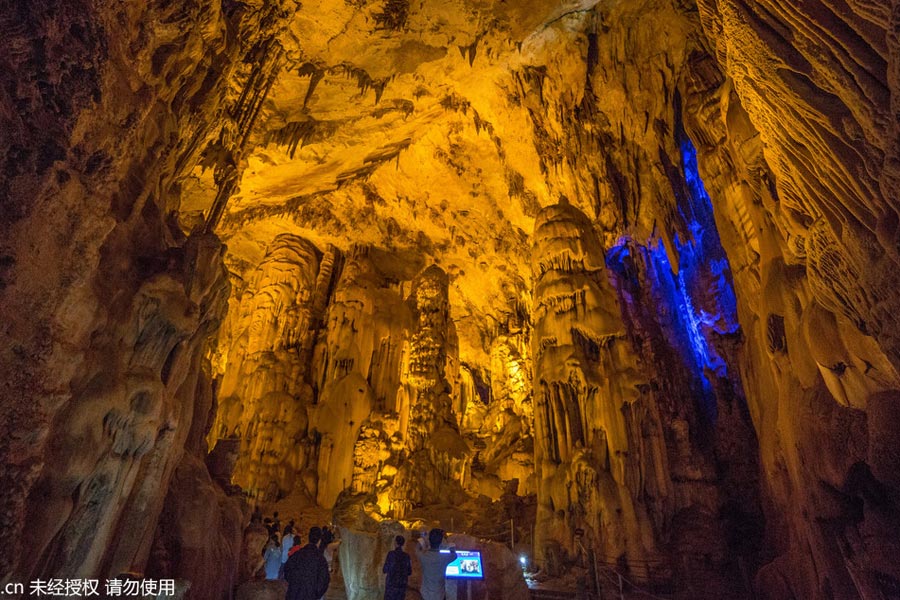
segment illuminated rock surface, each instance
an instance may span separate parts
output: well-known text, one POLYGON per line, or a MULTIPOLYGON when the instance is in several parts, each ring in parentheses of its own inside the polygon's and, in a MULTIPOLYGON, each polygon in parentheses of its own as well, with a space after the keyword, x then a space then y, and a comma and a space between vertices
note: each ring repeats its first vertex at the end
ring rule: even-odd
MULTIPOLYGON (((126 571, 191 580, 190 598, 221 599, 252 576, 262 534, 247 525, 253 504, 332 514, 347 538, 372 539, 370 554, 342 558, 349 597, 378 596, 377 568, 390 541, 381 523, 430 524, 508 543, 515 541, 548 573, 571 579, 590 557, 645 587, 687 598, 758 597, 777 599, 893 598, 900 586, 900 206, 900 4, 896 1, 677 0, 516 2, 353 0, 116 3, 15 3, 2 17, 0 117, 0 579, 107 577, 126 571)), ((494 556, 506 575, 490 597, 525 594, 507 556, 494 556)))

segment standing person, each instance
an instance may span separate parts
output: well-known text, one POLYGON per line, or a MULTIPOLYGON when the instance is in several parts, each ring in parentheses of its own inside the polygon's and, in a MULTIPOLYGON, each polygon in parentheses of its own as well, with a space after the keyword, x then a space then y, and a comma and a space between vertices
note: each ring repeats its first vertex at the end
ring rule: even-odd
POLYGON ((328 526, 322 526, 322 538, 320 541, 319 546, 320 550, 324 552, 325 548, 334 540, 334 536, 328 526))
POLYGON ((286 600, 317 600, 325 595, 330 582, 330 576, 326 561, 318 546, 323 533, 319 527, 312 527, 309 532, 307 545, 292 553, 284 567, 284 572, 288 585, 286 600))
MULTIPOLYGON (((302 545, 302 539, 299 534, 294 536, 293 541, 293 546, 289 550, 288 555, 288 559, 301 549, 302 545)), ((284 569, 284 565, 282 566, 282 573, 284 569)))
POLYGON ((279 514, 276 510, 273 515, 273 526, 275 531, 280 531, 281 529, 281 525, 279 517, 279 514))
POLYGON ((281 560, 282 550, 279 544, 277 533, 272 533, 263 551, 266 579, 278 579, 280 570, 282 565, 281 560))
POLYGON ((335 571, 335 561, 334 563, 335 554, 340 544, 340 540, 336 539, 333 533, 329 533, 328 539, 330 540, 324 549, 323 553, 329 568, 329 572, 332 573, 335 571))
POLYGON ((428 543, 431 547, 426 550, 424 537, 419 539, 419 546, 415 549, 422 568, 422 580, 420 591, 423 600, 445 600, 445 572, 447 565, 454 561, 457 557, 455 549, 451 548, 449 554, 441 554, 439 550, 444 537, 444 531, 434 527, 428 534, 428 543))
MULTIPOLYGON (((290 550, 294 545, 294 537, 292 527, 289 525, 284 528, 282 539, 282 565, 286 563, 289 557, 290 550)), ((283 566, 282 567, 282 579, 283 577, 283 566)))
POLYGON ((325 558, 329 568, 329 572, 333 572, 333 561, 334 553, 339 543, 335 541, 334 533, 326 526, 322 526, 322 538, 319 544, 319 548, 325 558))
POLYGON ((388 552, 385 563, 382 570, 386 575, 384 600, 402 600, 405 598, 408 578, 412 573, 410 556, 402 549, 405 544, 405 538, 399 535, 395 537, 395 549, 388 552))

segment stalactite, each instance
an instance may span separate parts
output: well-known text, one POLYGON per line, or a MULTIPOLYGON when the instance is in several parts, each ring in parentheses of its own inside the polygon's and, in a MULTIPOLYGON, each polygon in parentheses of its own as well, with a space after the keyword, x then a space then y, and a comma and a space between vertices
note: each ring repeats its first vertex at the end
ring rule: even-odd
POLYGON ((398 31, 403 29, 406 25, 409 16, 410 4, 409 0, 386 0, 381 12, 377 12, 373 14, 378 29, 383 29, 391 31, 398 31))
POLYGON ((204 232, 209 233, 215 230, 225 212, 228 201, 237 187, 243 158, 251 135, 263 105, 280 71, 282 64, 283 47, 271 37, 263 46, 262 56, 255 65, 240 97, 233 111, 233 117, 236 128, 234 135, 236 139, 226 136, 224 126, 219 140, 225 151, 225 159, 215 165, 215 181, 217 188, 217 193, 204 223, 204 232))
POLYGON ((340 124, 333 122, 323 122, 310 118, 309 120, 289 122, 283 127, 268 134, 266 143, 272 142, 286 147, 289 157, 293 159, 298 148, 302 148, 307 144, 314 141, 320 141, 334 134, 338 129, 340 124))

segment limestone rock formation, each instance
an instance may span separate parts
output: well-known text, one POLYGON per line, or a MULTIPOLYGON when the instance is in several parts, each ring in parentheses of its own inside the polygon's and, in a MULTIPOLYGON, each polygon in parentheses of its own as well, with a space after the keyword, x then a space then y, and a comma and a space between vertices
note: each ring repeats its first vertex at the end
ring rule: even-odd
POLYGON ((236 311, 230 314, 215 361, 223 376, 219 394, 222 399, 210 437, 221 445, 233 440, 240 449, 232 480, 259 501, 272 502, 299 489, 323 506, 333 506, 342 492, 377 495, 386 513, 436 499, 444 492, 444 483, 460 479, 469 450, 459 431, 451 399, 458 380, 458 349, 448 311, 446 274, 434 265, 414 276, 415 265, 399 265, 400 273, 380 265, 367 247, 355 246, 345 255, 335 248, 327 249, 320 266, 318 249, 302 237, 279 235, 246 285, 236 311), (404 270, 409 278, 406 297, 390 283, 404 270), (438 471, 442 473, 424 485, 417 474, 438 471))
POLYGON ((9 74, 2 96, 3 167, 0 176, 4 273, 0 304, 5 323, 2 347, 2 465, 0 578, 19 581, 41 577, 96 577, 145 568, 169 483, 186 453, 200 458, 214 395, 204 357, 225 310, 228 286, 218 237, 201 229, 186 235, 176 226, 171 212, 179 205, 180 183, 224 118, 234 77, 257 44, 276 35, 284 7, 278 4, 235 11, 204 1, 134 6, 80 3, 60 7, 46 1, 16 5, 4 17, 4 72, 9 74))
POLYGON ((244 513, 240 499, 228 496, 209 476, 204 465, 191 455, 186 455, 175 471, 169 492, 166 498, 147 568, 148 577, 159 579, 175 576, 192 582, 191 598, 212 600, 229 596, 239 580, 239 570, 242 560, 242 546, 244 513))
MULTIPOLYGON (((247 526, 250 506, 294 499, 308 508, 327 510, 366 553, 341 555, 349 596, 378 594, 377 565, 394 521, 427 522, 528 547, 545 574, 596 564, 679 597, 874 600, 898 594, 900 542, 900 281, 900 3, 896 0, 643 0, 637 1, 247 0, 128 3, 35 1, 14 3, 0 18, 0 413, 0 581, 106 577, 125 571, 191 579, 190 598, 227 598, 252 575, 262 531, 247 526)), ((489 582, 475 594, 524 594, 509 555, 484 548, 505 583, 489 582)), ((237 594, 268 593, 252 582, 237 594)))
MULTIPOLYGON (((640 396, 640 387, 645 384, 627 340, 615 293, 606 278, 604 254, 587 216, 565 202, 541 210, 536 219, 533 254, 535 317, 533 342, 535 389, 535 461, 539 478, 538 543, 543 545, 549 536, 569 546, 571 532, 580 529, 586 531, 588 546, 599 546, 604 559, 618 560, 621 556, 643 565, 656 551, 647 541, 653 538, 645 508, 634 504, 627 487, 637 473, 628 473, 628 458, 639 453, 644 440, 629 439, 627 413, 640 396)), ((648 457, 636 463, 647 470, 652 487, 665 475, 665 465, 657 466, 663 473, 654 473, 654 457, 664 453, 654 446, 650 431, 648 457)), ((667 496, 665 489, 649 496, 667 496)), ((649 427, 638 423, 637 432, 649 427)), ((652 418, 649 428, 659 422, 652 418)))
POLYGON ((226 324, 227 333, 220 345, 219 365, 227 364, 218 393, 221 400, 210 436, 210 445, 230 439, 240 440, 239 459, 233 474, 233 481, 257 498, 276 499, 279 490, 292 490, 295 483, 295 475, 309 460, 308 445, 302 443, 307 434, 307 405, 312 403, 311 387, 304 367, 309 358, 316 325, 322 319, 321 310, 316 310, 316 296, 328 293, 329 278, 319 281, 320 268, 318 251, 314 246, 295 236, 283 235, 273 240, 265 258, 248 281, 240 299, 240 305, 226 324), (325 290, 316 288, 321 283, 325 290))

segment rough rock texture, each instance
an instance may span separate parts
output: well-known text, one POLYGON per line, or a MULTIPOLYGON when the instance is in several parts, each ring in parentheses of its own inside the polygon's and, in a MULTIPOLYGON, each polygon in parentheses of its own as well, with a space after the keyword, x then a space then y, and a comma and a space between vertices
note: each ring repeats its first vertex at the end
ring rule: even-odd
POLYGON ((237 307, 230 314, 217 363, 229 362, 229 369, 218 390, 220 400, 210 438, 211 447, 217 440, 239 440, 238 458, 232 480, 256 498, 276 499, 278 490, 293 489, 295 473, 301 470, 309 458, 308 447, 302 443, 307 433, 306 405, 312 401, 312 390, 307 381, 310 339, 315 333, 315 324, 322 320, 321 310, 314 311, 316 294, 327 294, 328 277, 322 283, 326 290, 318 290, 319 260, 318 251, 303 239, 285 234, 273 240, 265 258, 245 285, 237 307))
POLYGON ((204 464, 188 453, 175 470, 164 505, 147 569, 149 578, 176 577, 192 581, 191 598, 214 600, 230 596, 234 585, 238 582, 241 561, 244 514, 240 499, 228 496, 210 477, 204 464))
POLYGON ((717 218, 734 272, 739 314, 748 338, 741 361, 750 407, 760 440, 761 461, 770 491, 772 544, 778 557, 760 571, 757 582, 772 597, 873 597, 895 594, 899 581, 896 567, 880 558, 895 553, 895 484, 877 465, 897 452, 882 444, 884 428, 896 428, 894 417, 881 411, 897 389, 893 286, 896 271, 893 232, 896 165, 892 159, 897 120, 888 98, 895 98, 896 38, 890 37, 891 19, 896 23, 897 3, 870 5, 850 2, 837 18, 830 5, 779 7, 726 2, 714 7, 701 2, 701 17, 717 58, 731 78, 725 79, 701 65, 688 89, 689 130, 701 143, 700 164, 713 195, 723 198, 717 218), (703 99, 718 96, 718 104, 703 99))
MULTIPOLYGON (((259 500, 271 503, 298 490, 327 508, 333 506, 342 492, 374 496, 383 512, 400 517, 412 507, 444 500, 449 489, 459 491, 471 450, 462 436, 451 398, 459 396, 459 360, 454 328, 448 312, 447 275, 434 265, 416 274, 417 264, 385 263, 386 256, 361 246, 352 247, 347 255, 331 247, 319 262, 320 252, 305 239, 283 233, 274 240, 261 264, 253 272, 224 327, 214 362, 222 374, 217 414, 209 440, 217 447, 235 447, 239 456, 231 480, 259 500)), ((492 465, 489 475, 496 478, 499 465, 492 465)))
POLYGON ((476 1, 153 2, 133 7, 97 0, 55 5, 40 0, 11 6, 3 15, 0 139, 0 578, 98 576, 133 569, 197 576, 196 597, 214 597, 242 577, 238 565, 244 516, 233 483, 264 502, 291 495, 373 517, 402 517, 446 501, 467 524, 537 511, 536 548, 548 569, 582 561, 587 551, 639 580, 662 580, 688 597, 741 597, 751 579, 760 598, 882 598, 897 595, 900 528, 900 328, 900 206, 900 5, 896 0, 476 1), (184 515, 197 514, 216 531, 200 541, 184 515))
POLYGON ((646 469, 650 498, 667 496, 667 490, 656 489, 665 478, 666 464, 657 464, 665 451, 660 445, 659 420, 652 415, 647 426, 638 422, 631 430, 641 432, 644 439, 630 439, 627 418, 632 405, 639 400, 644 381, 627 340, 614 290, 607 281, 604 254, 590 222, 581 212, 566 202, 542 210, 537 216, 532 257, 535 281, 534 329, 533 342, 535 389, 535 460, 539 477, 538 544, 543 545, 550 538, 563 543, 571 542, 570 532, 578 528, 585 529, 588 547, 599 546, 602 557, 615 561, 622 557, 642 565, 655 554, 649 519, 643 506, 634 504, 627 486, 640 481, 640 469, 646 469), (640 448, 646 443, 648 456, 642 456, 640 448))
MULTIPOLYGON (((339 559, 344 577, 344 582, 348 600, 373 600, 384 597, 384 576, 381 571, 385 556, 394 548, 394 537, 405 533, 401 524, 395 522, 385 521, 378 527, 377 532, 367 532, 341 528, 340 535, 342 542, 339 548, 339 559)), ((408 551, 412 551, 411 545, 408 551)))
POLYGON ((233 78, 262 36, 282 7, 223 7, 216 2, 156 3, 135 5, 83 2, 65 5, 37 2, 13 5, 4 14, 2 117, 3 145, 0 178, 3 277, 0 298, 3 321, 0 367, 3 440, 0 444, 0 543, 0 577, 21 581, 41 577, 94 577, 144 569, 170 479, 189 453, 202 466, 203 440, 214 399, 205 354, 226 309, 228 284, 218 237, 198 230, 187 236, 177 227, 171 211, 179 205, 179 179, 197 162, 201 148, 222 122, 233 78))

